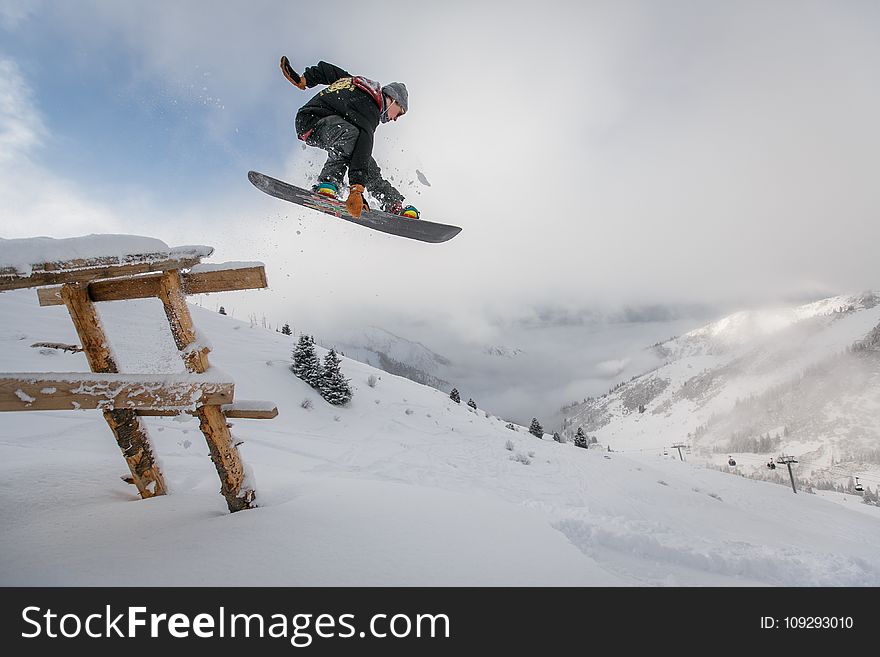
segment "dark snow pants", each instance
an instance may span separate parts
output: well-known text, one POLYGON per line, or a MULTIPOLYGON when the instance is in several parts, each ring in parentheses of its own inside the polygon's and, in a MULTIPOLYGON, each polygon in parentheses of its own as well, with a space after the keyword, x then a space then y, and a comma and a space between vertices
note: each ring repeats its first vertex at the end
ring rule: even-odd
MULTIPOLYGON (((307 144, 328 151, 328 158, 319 175, 319 182, 331 182, 339 187, 342 183, 356 145, 360 132, 358 128, 339 116, 328 116, 318 121, 306 140, 307 144)), ((403 201, 403 196, 389 183, 382 178, 381 171, 374 159, 371 156, 367 170, 366 189, 382 203, 383 209, 389 209, 394 203, 403 201)))

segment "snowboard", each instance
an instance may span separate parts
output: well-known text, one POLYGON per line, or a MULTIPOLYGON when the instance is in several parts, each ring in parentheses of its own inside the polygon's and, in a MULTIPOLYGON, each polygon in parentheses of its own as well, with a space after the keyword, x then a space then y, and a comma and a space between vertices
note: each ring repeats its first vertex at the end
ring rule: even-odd
POLYGON ((248 171, 248 178, 253 185, 268 195, 376 230, 389 234, 430 243, 440 243, 450 240, 462 230, 460 227, 399 216, 376 209, 364 210, 359 218, 353 217, 346 209, 344 201, 326 197, 255 171, 248 171))

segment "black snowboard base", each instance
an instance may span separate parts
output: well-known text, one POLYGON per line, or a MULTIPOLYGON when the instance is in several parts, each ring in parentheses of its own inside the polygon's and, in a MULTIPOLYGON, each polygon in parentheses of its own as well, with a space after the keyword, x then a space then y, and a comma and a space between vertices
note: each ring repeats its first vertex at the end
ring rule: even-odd
POLYGON ((440 243, 450 240, 462 230, 460 227, 399 216, 379 210, 364 210, 358 219, 354 217, 346 210, 344 201, 330 198, 298 187, 255 171, 248 171, 248 177, 251 183, 266 194, 382 232, 406 238, 432 243, 440 243))

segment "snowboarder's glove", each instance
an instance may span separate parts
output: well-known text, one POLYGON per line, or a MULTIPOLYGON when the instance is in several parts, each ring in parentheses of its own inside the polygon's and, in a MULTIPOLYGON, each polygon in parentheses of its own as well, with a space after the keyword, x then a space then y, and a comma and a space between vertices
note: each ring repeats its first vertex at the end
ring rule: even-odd
POLYGON ((359 218, 366 204, 363 197, 364 187, 362 184, 355 184, 350 187, 349 195, 346 201, 346 210, 355 218, 359 218))
POLYGON ((294 71, 290 65, 288 58, 286 56, 282 56, 280 62, 280 67, 284 75, 289 81, 300 89, 304 91, 307 87, 306 81, 304 76, 301 76, 294 71))

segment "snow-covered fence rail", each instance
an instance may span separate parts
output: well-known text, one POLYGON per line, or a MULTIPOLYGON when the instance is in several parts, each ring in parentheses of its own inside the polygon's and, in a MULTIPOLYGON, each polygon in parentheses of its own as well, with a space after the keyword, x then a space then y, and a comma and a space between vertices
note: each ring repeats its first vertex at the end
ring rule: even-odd
MULTIPOLYGON (((240 400, 233 403, 222 405, 221 409, 225 417, 231 419, 272 419, 278 415, 277 407, 271 402, 240 400)), ((182 413, 195 414, 195 409, 188 408, 180 410, 167 408, 157 409, 137 409, 137 416, 173 416, 182 413)))
POLYGON ((0 290, 9 290, 80 281, 90 281, 103 278, 131 275, 177 268, 188 268, 200 262, 201 258, 209 256, 214 250, 209 247, 182 247, 164 252, 107 256, 66 260, 28 265, 9 265, 0 267, 0 290))
POLYGON ((199 379, 193 375, 154 375, 100 374, 89 375, 81 373, 62 374, 56 373, 37 374, 25 373, 7 374, 0 374, 0 411, 83 410, 99 409, 103 410, 128 409, 154 411, 165 414, 177 414, 204 404, 227 404, 234 398, 234 383, 199 379))
POLYGON ((65 240, 38 238, 0 241, 0 291, 36 287, 41 306, 66 305, 93 373, 0 374, 0 411, 84 409, 99 409, 103 414, 122 451, 132 475, 122 478, 137 487, 142 498, 165 494, 166 488, 146 427, 139 416, 175 415, 184 412, 198 416, 230 512, 255 507, 255 492, 230 431, 227 417, 267 419, 277 416, 277 408, 267 401, 234 402, 234 384, 211 374, 207 346, 199 343, 185 297, 192 294, 268 287, 262 263, 198 264, 213 252, 212 247, 192 246, 170 249, 158 240, 133 236, 99 235, 65 240), (173 336, 189 375, 120 374, 96 307, 97 302, 155 297, 161 301, 173 336))

